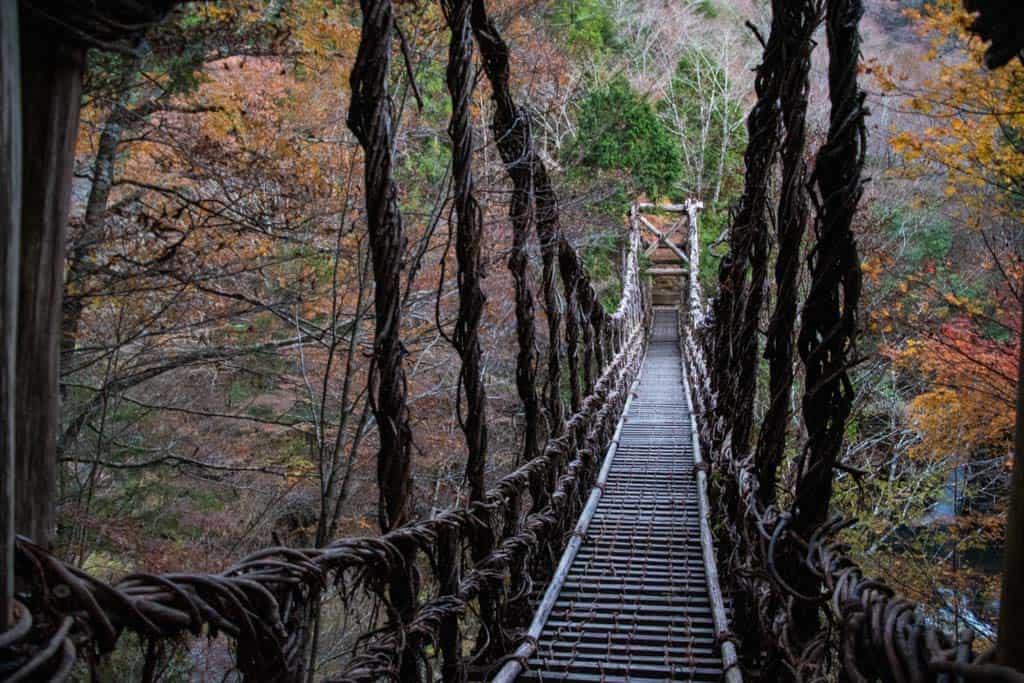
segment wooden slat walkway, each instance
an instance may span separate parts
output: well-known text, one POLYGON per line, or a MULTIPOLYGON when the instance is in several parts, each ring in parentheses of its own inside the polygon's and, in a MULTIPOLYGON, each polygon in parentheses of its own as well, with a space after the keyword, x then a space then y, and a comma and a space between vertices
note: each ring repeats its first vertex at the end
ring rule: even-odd
POLYGON ((690 416, 683 390, 676 312, 671 309, 655 309, 652 335, 636 392, 626 415, 619 442, 601 500, 540 637, 538 649, 521 681, 717 681, 722 679, 722 665, 715 634, 700 541, 698 495, 694 474, 690 416))

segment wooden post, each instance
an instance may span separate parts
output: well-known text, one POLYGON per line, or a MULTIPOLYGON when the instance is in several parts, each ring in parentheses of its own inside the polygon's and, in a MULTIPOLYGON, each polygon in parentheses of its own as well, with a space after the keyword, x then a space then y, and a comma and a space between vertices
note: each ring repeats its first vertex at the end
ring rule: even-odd
POLYGON ((17 325, 17 294, 20 248, 21 180, 21 112, 18 25, 18 0, 0 0, 0 148, 2 155, 0 162, 0 275, 0 528, 0 632, 12 623, 14 584, 15 505, 14 462, 15 349, 17 325))
POLYGON ((45 547, 52 546, 56 527, 57 435, 59 426, 58 357, 66 225, 68 217, 71 179, 78 126, 84 50, 56 42, 52 33, 22 13, 21 74, 24 164, 23 184, 16 366, 15 445, 16 530, 45 547))
POLYGON ((1018 366, 1013 470, 1010 491, 1010 500, 1006 531, 1005 551, 1000 603, 999 624, 996 653, 997 662, 1024 672, 1024 648, 1020 647, 1024 617, 1024 529, 1024 301, 1022 301, 1022 312, 1021 327, 1018 337, 1018 366))
POLYGON ((704 207, 703 202, 698 200, 688 199, 684 205, 688 220, 688 265, 689 271, 687 305, 687 317, 690 325, 697 326, 703 322, 702 307, 700 292, 699 270, 700 254, 700 240, 698 218, 698 212, 704 207))

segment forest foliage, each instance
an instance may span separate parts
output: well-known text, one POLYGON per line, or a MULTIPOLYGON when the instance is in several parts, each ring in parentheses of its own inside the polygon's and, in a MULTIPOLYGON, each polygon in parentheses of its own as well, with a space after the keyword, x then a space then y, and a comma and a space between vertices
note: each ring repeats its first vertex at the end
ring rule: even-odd
POLYGON ((1000 561, 1011 467, 1024 269, 1024 151, 1018 134, 1024 124, 1024 67, 1015 60, 1002 70, 985 69, 984 44, 968 35, 969 18, 958 1, 936 0, 905 10, 902 43, 919 58, 915 66, 896 55, 876 55, 865 64, 874 77, 876 103, 887 122, 877 130, 883 142, 873 160, 876 190, 861 222, 865 281, 872 303, 866 307, 866 350, 876 355, 861 371, 861 410, 852 425, 848 458, 864 475, 851 478, 843 503, 863 520, 859 533, 867 561, 890 575, 911 596, 935 607, 935 616, 952 626, 969 625, 987 638, 994 634, 1000 561))
MULTIPOLYGON (((215 568, 245 549, 280 540, 303 545, 372 529, 374 426, 366 398, 367 346, 371 338, 370 282, 361 208, 361 154, 344 124, 349 74, 358 36, 359 14, 353 6, 298 2, 187 4, 147 36, 148 51, 137 57, 90 51, 69 238, 62 352, 62 411, 59 549, 65 557, 92 570, 215 568)), ((676 17, 672 36, 654 84, 636 75, 631 46, 662 29, 652 8, 600 0, 555 0, 537 12, 523 13, 515 2, 498 4, 497 15, 528 60, 517 64, 518 86, 532 104, 542 147, 560 164, 559 179, 568 197, 565 220, 598 276, 603 300, 615 300, 626 205, 636 194, 673 199, 707 191, 689 184, 688 166, 706 167, 724 204, 733 186, 742 139, 733 128, 701 140, 699 113, 682 116, 664 102, 690 73, 672 76, 701 15, 691 8, 676 17)), ((459 501, 463 495, 451 349, 440 342, 453 317, 454 266, 448 251, 450 177, 444 66, 445 22, 438 6, 421 4, 401 9, 409 54, 392 66, 400 133, 395 155, 409 237, 404 301, 412 412, 417 439, 417 516, 459 501), (443 301, 435 311, 431 298, 440 289, 443 301)), ((480 192, 490 237, 485 249, 491 303, 484 324, 487 374, 493 375, 495 414, 497 472, 514 463, 516 420, 509 332, 499 323, 509 315, 503 259, 509 244, 499 163, 484 137, 480 192)), ((472 109, 478 131, 487 131, 490 103, 480 98, 472 109)), ((723 82, 719 96, 741 111, 741 92, 723 82)))
MULTIPOLYGON (((149 52, 138 58, 92 51, 85 87, 65 282, 59 549, 64 558, 99 572, 221 567, 243 551, 278 541, 302 546, 375 529, 375 433, 366 388, 373 320, 358 146, 345 125, 349 76, 358 38, 358 12, 352 3, 236 2, 188 4, 148 36, 149 52)), ((875 77, 874 105, 903 112, 875 131, 869 163, 874 178, 856 226, 867 290, 855 410, 836 507, 862 518, 852 540, 863 561, 944 617, 968 608, 982 625, 993 623, 994 555, 1004 515, 1024 265, 1024 66, 987 71, 956 0, 935 0, 906 15, 914 35, 885 36, 920 51, 923 72, 905 73, 899 54, 878 55, 864 65, 875 77)), ((606 306, 617 300, 625 210, 632 199, 701 199, 702 280, 710 291, 732 207, 742 182, 745 114, 751 103, 750 68, 759 50, 738 17, 763 18, 756 3, 555 0, 534 4, 506 0, 494 9, 520 56, 513 77, 531 112, 539 147, 555 169, 566 228, 582 251, 606 306)), ((422 517, 466 499, 455 388, 458 360, 446 343, 457 307, 451 237, 448 117, 444 65, 448 36, 439 6, 403 2, 399 17, 409 52, 391 66, 398 132, 395 154, 407 234, 402 302, 416 458, 415 514, 422 517)), ((488 128, 492 103, 482 94, 473 99, 488 302, 481 338, 491 401, 492 479, 518 459, 510 276, 504 268, 511 242, 501 164, 488 128)))

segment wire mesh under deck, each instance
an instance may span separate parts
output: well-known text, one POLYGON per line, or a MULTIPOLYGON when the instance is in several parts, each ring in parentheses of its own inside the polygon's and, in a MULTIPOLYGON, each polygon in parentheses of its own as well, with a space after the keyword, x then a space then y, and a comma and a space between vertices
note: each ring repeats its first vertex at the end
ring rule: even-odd
POLYGON ((655 308, 653 330, 636 393, 625 418, 618 447, 599 506, 539 640, 538 649, 521 681, 719 681, 722 673, 702 559, 696 482, 694 478, 690 418, 683 392, 676 310, 655 308))

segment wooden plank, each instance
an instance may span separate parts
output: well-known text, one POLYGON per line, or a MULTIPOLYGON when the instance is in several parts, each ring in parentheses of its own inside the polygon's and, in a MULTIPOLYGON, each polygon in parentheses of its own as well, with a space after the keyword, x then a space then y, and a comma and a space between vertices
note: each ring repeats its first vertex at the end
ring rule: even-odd
POLYGON ((721 650, 714 639, 718 632, 706 575, 706 559, 700 538, 699 488, 694 475, 693 433, 683 391, 676 312, 656 310, 652 334, 636 394, 619 433, 617 452, 583 542, 573 551, 572 564, 558 583, 559 591, 540 632, 539 646, 526 679, 553 680, 719 680, 722 676, 721 650))
MULTIPOLYGON (((561 643, 557 641, 553 641, 545 648, 552 652, 568 649, 575 649, 582 652, 608 654, 606 644, 584 643, 561 643)), ((642 656, 654 656, 665 653, 666 649, 663 644, 649 645, 635 644, 629 648, 629 652, 623 652, 623 656, 634 654, 642 656)), ((694 652, 702 654, 711 653, 714 649, 713 643, 707 644, 706 649, 702 648, 701 643, 697 643, 694 652)), ((667 652, 674 653, 682 648, 678 645, 674 648, 670 648, 667 652)), ((612 658, 617 653, 611 653, 612 658)))
POLYGON ((595 590, 602 586, 611 586, 623 591, 628 595, 633 595, 647 590, 651 592, 664 591, 683 592, 691 590, 691 586, 703 592, 705 581, 703 576, 684 579, 659 579, 652 577, 646 577, 642 579, 626 576, 607 576, 602 578, 600 583, 595 586, 591 581, 579 579, 575 577, 568 579, 562 587, 566 595, 573 595, 595 590))
POLYGON ((704 605, 677 605, 664 600, 643 604, 637 601, 635 605, 630 605, 631 601, 623 596, 611 594, 589 601, 575 598, 567 605, 552 612, 552 618, 576 619, 576 613, 586 618, 583 622, 589 629, 592 625, 609 623, 621 627, 629 628, 633 625, 663 625, 668 628, 685 630, 696 625, 711 626, 713 617, 706 597, 704 605), (633 614, 623 614, 623 606, 637 608, 633 614))
POLYGON ((694 625, 684 632, 674 629, 669 630, 664 625, 630 624, 624 628, 616 624, 596 623, 592 624, 562 619, 551 619, 541 637, 555 635, 569 641, 586 639, 592 642, 609 642, 610 638, 618 634, 630 640, 643 637, 667 645, 670 639, 674 642, 687 642, 691 640, 703 640, 714 643, 716 632, 712 625, 694 625))
MULTIPOLYGON (((729 627, 719 580, 713 540, 710 529, 710 509, 707 492, 708 486, 706 469, 697 469, 698 497, 701 523, 700 540, 705 560, 708 593, 712 606, 716 628, 720 634, 728 634, 729 627)), ((725 670, 724 680, 728 683, 742 683, 742 677, 738 664, 738 655, 734 643, 729 639, 721 638, 722 659, 725 670)), ((686 406, 692 422, 691 429, 694 458, 697 463, 702 462, 697 425, 693 410, 693 405, 686 371, 684 366, 682 372, 686 406)), ((682 351, 680 347, 680 359, 682 362, 682 351)))
POLYGON ((527 671, 520 680, 527 681, 543 681, 543 683, 568 682, 577 683, 664 683, 664 678, 641 678, 633 676, 628 677, 616 676, 611 676, 604 674, 567 674, 557 675, 549 673, 542 678, 535 672, 527 671))
POLYGON ((630 647, 608 652, 602 652, 598 649, 578 648, 573 644, 564 644, 551 648, 545 648, 535 660, 542 661, 568 660, 574 657, 586 661, 597 663, 602 661, 619 665, 637 664, 667 668, 678 667, 683 663, 718 669, 720 662, 712 656, 713 649, 709 649, 701 653, 669 652, 667 657, 664 648, 661 652, 651 649, 644 651, 630 647))
POLYGON ((638 203, 636 206, 639 211, 660 211, 678 213, 687 213, 687 204, 674 204, 670 203, 658 204, 642 202, 644 203, 638 203))
POLYGON ((584 660, 546 660, 542 662, 545 671, 559 672, 564 670, 573 674, 572 680, 576 680, 576 675, 582 673, 592 674, 623 675, 632 680, 637 676, 659 677, 663 680, 714 681, 721 680, 722 672, 721 667, 708 667, 686 666, 682 663, 675 667, 638 664, 626 664, 618 662, 595 662, 584 660))

